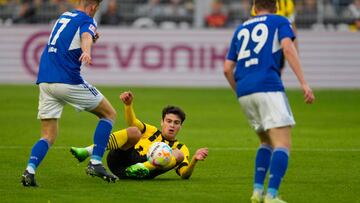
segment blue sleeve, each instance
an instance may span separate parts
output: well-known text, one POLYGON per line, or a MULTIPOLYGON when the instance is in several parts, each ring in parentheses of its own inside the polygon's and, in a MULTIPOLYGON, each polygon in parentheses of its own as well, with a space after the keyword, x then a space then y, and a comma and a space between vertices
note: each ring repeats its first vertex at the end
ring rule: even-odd
POLYGON ((85 32, 86 32, 90 33, 94 38, 96 31, 97 27, 96 24, 93 19, 89 20, 88 20, 83 23, 80 27, 80 36, 85 32))
POLYGON ((237 52, 237 42, 238 44, 237 36, 238 30, 236 30, 230 43, 230 45, 226 59, 231 60, 236 62, 237 60, 238 55, 237 52))
POLYGON ((291 26, 290 22, 287 19, 286 22, 279 24, 278 31, 279 42, 280 42, 284 39, 286 38, 290 38, 291 40, 295 40, 296 37, 291 26))

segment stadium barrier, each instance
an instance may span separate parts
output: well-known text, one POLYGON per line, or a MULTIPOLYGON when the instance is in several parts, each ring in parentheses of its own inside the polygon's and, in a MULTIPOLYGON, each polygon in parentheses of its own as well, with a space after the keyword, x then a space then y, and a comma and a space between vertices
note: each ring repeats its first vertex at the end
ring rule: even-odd
MULTIPOLYGON (((184 86, 207 87, 219 87, 228 86, 222 71, 223 62, 226 55, 228 46, 233 30, 155 30, 112 28, 107 27, 98 29, 102 36, 93 48, 93 66, 83 67, 83 75, 91 84, 112 85, 145 86, 184 86)), ((360 88, 360 33, 342 32, 330 32, 300 31, 299 35, 300 53, 305 74, 311 86, 318 88, 360 88)), ((42 26, 16 26, 12 27, 0 27, 0 84, 30 84, 35 82, 38 65, 43 47, 47 42, 50 28, 42 26)), ((299 87, 298 82, 288 67, 284 73, 283 80, 288 87, 299 87)))

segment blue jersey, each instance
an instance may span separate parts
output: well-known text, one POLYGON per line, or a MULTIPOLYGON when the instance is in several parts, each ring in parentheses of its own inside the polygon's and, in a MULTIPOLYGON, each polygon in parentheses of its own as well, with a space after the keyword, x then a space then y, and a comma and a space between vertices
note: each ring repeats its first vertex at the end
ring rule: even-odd
POLYGON ((284 91, 284 87, 281 80, 280 75, 281 62, 284 58, 280 42, 285 38, 290 38, 294 41, 295 37, 289 20, 281 16, 270 14, 255 17, 245 22, 237 28, 232 39, 227 58, 229 60, 236 61, 236 68, 234 74, 236 85, 237 96, 239 97, 258 92, 284 91))
POLYGON ((39 70, 37 84, 44 82, 49 83, 81 84, 84 82, 80 74, 81 61, 78 60, 82 53, 81 46, 81 36, 84 32, 88 32, 93 36, 95 36, 96 27, 96 23, 94 19, 81 11, 75 10, 73 11, 63 13, 56 22, 53 28, 46 46, 45 47, 40 60, 39 70))

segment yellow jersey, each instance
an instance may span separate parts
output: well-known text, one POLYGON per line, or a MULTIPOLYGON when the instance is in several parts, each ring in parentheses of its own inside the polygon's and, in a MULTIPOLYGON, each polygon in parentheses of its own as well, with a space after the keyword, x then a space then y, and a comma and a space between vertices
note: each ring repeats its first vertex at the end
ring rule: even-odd
POLYGON ((167 144, 173 149, 178 149, 183 153, 184 157, 184 158, 183 162, 179 164, 176 168, 176 172, 179 174, 181 173, 179 172, 181 168, 189 165, 189 151, 185 144, 179 142, 178 140, 170 141, 166 140, 162 135, 161 131, 157 128, 154 126, 144 123, 143 124, 142 137, 134 147, 139 153, 141 156, 145 156, 147 152, 151 145, 155 142, 163 142, 167 144))
POLYGON ((190 156, 189 151, 186 145, 182 143, 177 140, 171 141, 166 140, 162 135, 160 130, 154 126, 144 123, 137 119, 133 110, 132 106, 125 106, 125 119, 128 125, 137 127, 141 132, 142 136, 138 142, 134 147, 138 152, 141 156, 145 156, 152 143, 157 142, 163 142, 169 145, 173 149, 179 149, 183 153, 184 157, 183 162, 176 167, 176 171, 178 175, 182 175, 182 171, 185 171, 189 164, 189 158, 190 156))
MULTIPOLYGON (((295 19, 295 6, 293 0, 277 0, 277 13, 275 14, 280 15, 285 17, 292 23, 294 23, 295 19)), ((251 13, 252 16, 256 16, 255 9, 253 5, 251 13)))

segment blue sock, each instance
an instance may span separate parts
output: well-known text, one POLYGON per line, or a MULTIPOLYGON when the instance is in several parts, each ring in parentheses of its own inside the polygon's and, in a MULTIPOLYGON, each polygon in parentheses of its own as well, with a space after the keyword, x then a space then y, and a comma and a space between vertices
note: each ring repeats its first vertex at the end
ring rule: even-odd
POLYGON ((27 168, 28 172, 33 173, 35 173, 36 168, 38 167, 45 156, 50 146, 47 140, 42 138, 36 143, 35 144, 32 149, 29 161, 28 162, 27 168))
POLYGON ((94 145, 93 152, 91 158, 91 159, 96 160, 101 162, 101 161, 107 145, 113 125, 112 121, 108 119, 100 119, 100 120, 96 128, 94 136, 94 145))
POLYGON ((278 190, 281 182, 286 172, 288 166, 289 152, 287 148, 275 148, 272 157, 270 169, 270 173, 269 184, 267 194, 274 198, 275 197, 277 196, 278 190))
POLYGON ((258 149, 256 156, 255 163, 255 167, 254 186, 254 190, 257 190, 261 192, 264 190, 264 183, 266 175, 267 172, 269 167, 272 153, 272 149, 271 146, 262 144, 258 149))

